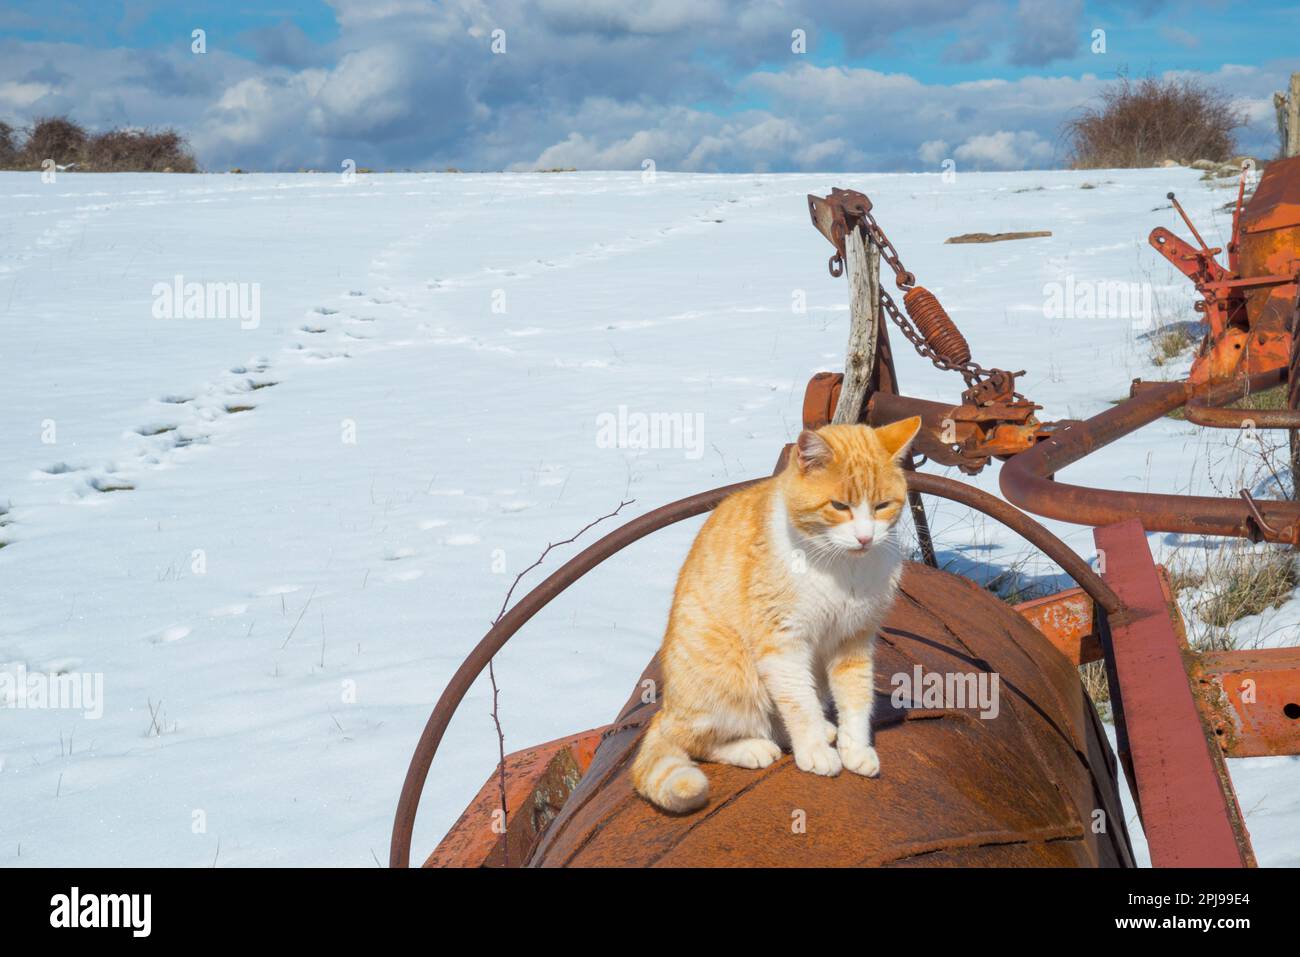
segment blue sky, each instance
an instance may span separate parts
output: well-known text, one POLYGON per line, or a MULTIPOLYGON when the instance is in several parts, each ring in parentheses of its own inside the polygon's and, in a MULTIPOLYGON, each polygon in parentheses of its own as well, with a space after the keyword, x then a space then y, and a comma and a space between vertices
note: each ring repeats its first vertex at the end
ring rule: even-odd
POLYGON ((80 2, 9 0, 0 12, 0 118, 19 126, 37 116, 66 113, 91 127, 169 125, 187 134, 205 168, 336 168, 343 157, 374 168, 637 168, 649 157, 663 170, 931 169, 947 158, 966 168, 1027 168, 1061 163, 1060 124, 1119 72, 1188 72, 1235 97, 1251 123, 1241 134, 1242 148, 1263 154, 1273 150, 1271 95, 1300 64, 1300 6, 1277 3, 1045 0, 637 0, 509 0, 346 0, 256 3, 80 2), (191 52, 191 31, 206 31, 206 54, 191 52), (793 30, 805 31, 806 53, 791 50, 793 30), (494 30, 505 30, 505 51, 492 52, 494 30), (1105 52, 1092 50, 1096 29, 1105 30, 1105 52))

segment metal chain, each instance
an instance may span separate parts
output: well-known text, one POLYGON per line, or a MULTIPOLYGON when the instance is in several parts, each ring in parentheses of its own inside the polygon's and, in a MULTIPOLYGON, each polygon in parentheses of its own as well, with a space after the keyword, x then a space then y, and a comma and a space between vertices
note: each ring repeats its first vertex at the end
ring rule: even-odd
MULTIPOLYGON (((828 264, 831 275, 838 278, 846 269, 844 250, 845 230, 861 226, 865 241, 873 245, 894 273, 897 287, 906 294, 917 286, 915 274, 906 269, 896 248, 872 215, 870 199, 856 192, 835 189, 827 202, 836 202, 838 210, 827 227, 818 226, 837 249, 828 264)), ((1010 397, 1012 401, 1025 401, 1023 396, 1013 390, 1015 381, 1020 374, 997 369, 989 369, 969 359, 963 363, 954 363, 934 349, 905 310, 900 310, 890 295, 881 287, 879 294, 882 307, 919 355, 941 370, 960 372, 967 386, 962 399, 978 405, 997 397, 1010 397)), ((814 225, 819 223, 814 205, 814 225)))
MULTIPOLYGON (((881 302, 890 318, 916 350, 918 354, 943 371, 958 371, 968 386, 973 386, 981 380, 990 378, 1001 371, 988 369, 973 361, 962 364, 956 364, 937 353, 928 343, 909 317, 898 307, 888 292, 881 288, 880 292, 881 302)), ((876 247, 882 258, 894 272, 898 288, 906 291, 916 286, 916 276, 905 268, 897 251, 882 229, 868 210, 859 209, 867 239, 876 247)))
POLYGON ((868 210, 861 210, 866 236, 878 249, 882 257, 895 273, 898 288, 905 290, 915 286, 916 282, 914 274, 906 270, 896 249, 868 210))

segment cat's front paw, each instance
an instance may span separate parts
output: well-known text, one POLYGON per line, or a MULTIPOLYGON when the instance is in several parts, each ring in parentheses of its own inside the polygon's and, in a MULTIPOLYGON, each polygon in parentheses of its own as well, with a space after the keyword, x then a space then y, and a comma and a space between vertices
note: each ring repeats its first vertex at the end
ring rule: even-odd
POLYGON ((880 770, 879 756, 873 746, 850 743, 842 738, 838 753, 844 767, 850 771, 868 777, 877 777, 880 770))
POLYGON ((763 738, 747 738, 733 741, 714 749, 710 755, 711 760, 750 769, 759 769, 768 767, 781 757, 782 752, 779 746, 772 740, 763 738))
POLYGON ((842 768, 841 757, 834 747, 823 741, 815 741, 802 747, 796 745, 794 749, 795 764, 802 770, 825 776, 834 776, 839 774, 842 768))

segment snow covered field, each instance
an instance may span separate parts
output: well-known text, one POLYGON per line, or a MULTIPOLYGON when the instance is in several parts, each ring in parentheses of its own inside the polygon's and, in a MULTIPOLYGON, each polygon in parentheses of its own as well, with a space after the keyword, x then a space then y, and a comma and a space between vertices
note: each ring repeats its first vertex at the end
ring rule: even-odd
MULTIPOLYGON (((546 547, 632 497, 624 518, 705 488, 769 473, 782 444, 797 435, 804 384, 815 371, 840 369, 847 326, 846 285, 825 272, 830 247, 808 222, 804 194, 841 186, 864 190, 909 268, 942 298, 983 364, 1029 370, 1020 385, 1050 419, 1090 416, 1127 394, 1130 379, 1179 376, 1191 356, 1155 367, 1145 330, 1126 317, 1044 318, 1045 286, 1067 281, 1149 283, 1165 320, 1191 319, 1192 288, 1146 245, 1152 226, 1181 227, 1163 195, 1173 188, 1211 244, 1227 235, 1229 190, 1209 187, 1191 170, 924 175, 566 175, 277 175, 149 176, 0 174, 0 552, 0 671, 69 672, 102 679, 102 714, 0 706, 0 865, 373 865, 386 859, 391 817, 410 753, 437 694, 495 614, 512 579, 546 547), (236 284, 261 307, 256 318, 157 319, 159 291, 181 281, 236 284), (623 413, 684 413, 703 430, 686 448, 626 449, 599 440, 598 420, 623 413), (956 232, 1053 229, 1053 238, 987 245, 943 245, 956 232)), ((512 750, 609 721, 658 643, 676 571, 700 519, 634 545, 553 603, 498 658, 503 727, 512 750)), ((1248 461, 1215 436, 1168 418, 1072 467, 1067 477, 1082 484, 1228 494, 1248 461)), ((496 740, 485 681, 464 704, 435 763, 416 832, 415 857, 428 853, 496 764, 496 740)), ((1261 863, 1300 865, 1300 760, 1273 758, 1232 761, 1233 775, 1261 863)), ((930 511, 944 562, 985 581, 1017 565, 1039 583, 1065 580, 998 527, 947 504, 930 511)), ((920 360, 895 336, 900 376, 908 394, 956 402, 961 380, 920 360)), ((1235 625, 1243 643, 1295 644, 1300 602, 1235 625)), ((1094 553, 1090 529, 1048 523, 1085 556, 1094 553)), ((1177 536, 1151 536, 1158 558, 1180 544, 1177 536)), ((973 481, 996 493, 996 466, 973 481)), ((542 574, 573 553, 553 553, 542 574)))

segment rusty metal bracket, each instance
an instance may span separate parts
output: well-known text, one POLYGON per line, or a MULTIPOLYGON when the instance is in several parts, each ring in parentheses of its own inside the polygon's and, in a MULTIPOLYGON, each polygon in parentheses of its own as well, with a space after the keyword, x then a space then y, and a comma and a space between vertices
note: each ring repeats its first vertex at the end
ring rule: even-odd
POLYGON ((1300 647, 1204 652, 1196 657, 1189 670, 1194 681, 1198 704, 1207 715, 1223 753, 1230 758, 1300 754, 1300 647))

